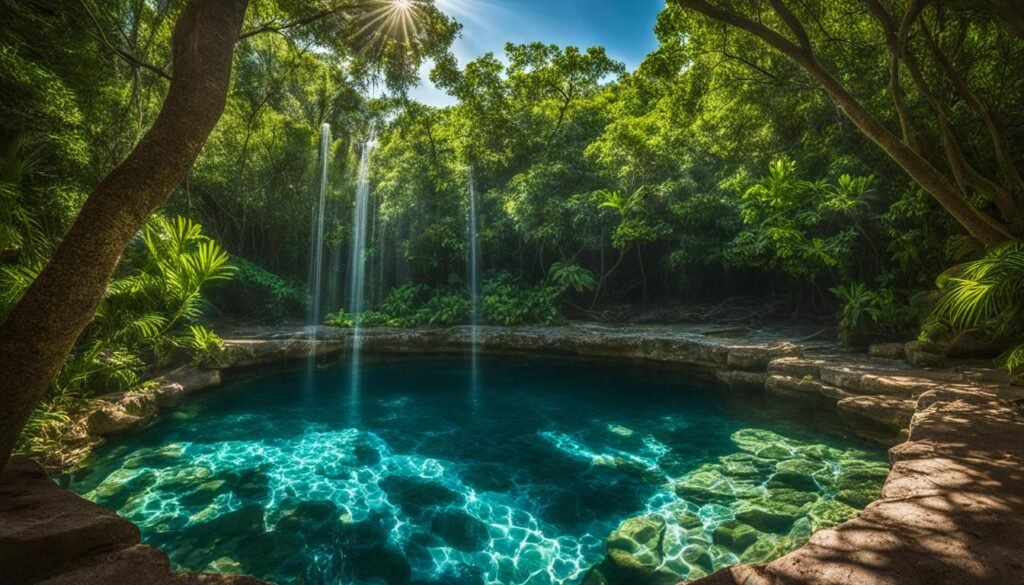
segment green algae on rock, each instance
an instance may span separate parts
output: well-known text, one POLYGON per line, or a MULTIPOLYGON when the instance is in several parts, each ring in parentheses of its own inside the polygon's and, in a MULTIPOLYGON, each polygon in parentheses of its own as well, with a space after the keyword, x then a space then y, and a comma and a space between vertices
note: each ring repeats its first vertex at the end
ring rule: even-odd
POLYGON ((739 562, 759 563, 774 560, 803 545, 815 531, 837 525, 856 516, 867 503, 878 497, 889 467, 864 450, 804 442, 765 429, 741 429, 730 436, 738 451, 703 464, 671 482, 662 507, 623 522, 607 541, 608 555, 603 563, 590 572, 586 583, 620 584, 657 581, 669 569, 679 579, 697 579, 725 566, 739 562))

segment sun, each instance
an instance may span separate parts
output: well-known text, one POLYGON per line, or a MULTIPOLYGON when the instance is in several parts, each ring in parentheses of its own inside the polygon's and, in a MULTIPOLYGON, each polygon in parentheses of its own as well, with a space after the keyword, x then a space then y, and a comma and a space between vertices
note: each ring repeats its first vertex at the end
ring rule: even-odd
POLYGON ((371 8, 363 17, 363 25, 357 33, 378 34, 382 33, 402 44, 410 44, 420 33, 419 19, 422 18, 420 2, 416 0, 383 0, 370 4, 371 8))

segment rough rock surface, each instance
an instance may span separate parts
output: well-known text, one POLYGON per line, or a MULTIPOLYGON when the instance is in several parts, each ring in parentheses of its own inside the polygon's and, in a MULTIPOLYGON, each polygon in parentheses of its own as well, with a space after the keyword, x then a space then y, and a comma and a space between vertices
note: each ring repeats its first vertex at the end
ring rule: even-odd
POLYGON ((883 488, 881 499, 868 506, 858 517, 833 529, 816 532, 805 546, 773 562, 762 565, 737 565, 690 583, 702 585, 920 585, 945 584, 1021 585, 1024 580, 1024 416, 1019 405, 990 392, 942 387, 921 395, 909 429, 909 440, 891 450, 892 469, 883 488))
POLYGON ((906 439, 906 432, 917 398, 938 388, 970 389, 987 391, 1009 397, 1024 397, 1024 389, 1011 387, 1005 376, 992 368, 964 365, 956 369, 926 370, 911 367, 907 363, 890 359, 876 359, 850 354, 825 353, 803 357, 784 357, 773 360, 768 366, 767 392, 785 399, 806 399, 831 403, 852 431, 865 439, 888 446, 906 439))
MULTIPOLYGON (((487 326, 478 328, 478 347, 480 351, 497 353, 524 352, 658 361, 705 369, 710 372, 725 370, 764 373, 769 362, 780 357, 800 357, 801 351, 795 344, 770 337, 747 337, 741 340, 703 335, 699 331, 680 326, 626 326, 570 325, 561 327, 505 327, 487 326)), ((339 353, 351 347, 352 331, 347 329, 318 328, 315 341, 307 329, 280 329, 254 332, 255 338, 230 338, 209 365, 218 368, 237 368, 339 353)), ((460 352, 472 348, 472 330, 468 327, 392 329, 367 329, 363 331, 362 351, 389 353, 460 352)))
POLYGON ((103 444, 108 436, 132 431, 153 422, 161 410, 175 406, 189 394, 221 385, 221 374, 219 370, 187 365, 178 368, 160 377, 150 381, 137 391, 112 393, 99 396, 89 401, 89 408, 82 418, 71 425, 72 431, 68 439, 67 450, 68 460, 59 463, 70 465, 82 460, 95 448, 103 444))
POLYGON ((0 582, 13 584, 82 585, 259 585, 263 582, 248 577, 219 575, 179 574, 172 571, 166 555, 157 549, 140 544, 139 528, 107 509, 92 503, 54 484, 39 465, 21 458, 13 458, 0 477, 0 582))

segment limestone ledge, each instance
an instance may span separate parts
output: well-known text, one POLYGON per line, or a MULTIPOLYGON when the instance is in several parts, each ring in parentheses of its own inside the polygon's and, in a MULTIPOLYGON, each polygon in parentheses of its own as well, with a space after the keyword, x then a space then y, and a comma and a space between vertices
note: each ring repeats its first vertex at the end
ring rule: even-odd
POLYGON ((769 394, 785 399, 797 399, 821 401, 833 405, 850 430, 865 439, 888 447, 904 441, 919 397, 939 388, 968 391, 981 391, 1013 400, 1024 397, 1024 388, 1011 386, 1005 374, 989 365, 965 362, 951 368, 935 369, 914 368, 905 362, 847 354, 813 354, 803 357, 785 357, 773 360, 768 367, 766 389, 769 394))
MULTIPOLYGON (((802 355, 800 348, 791 342, 768 338, 737 341, 703 334, 697 329, 663 326, 612 327, 591 325, 573 325, 560 327, 506 327, 484 326, 478 328, 477 349, 485 353, 521 352, 655 361, 713 372, 749 372, 764 374, 770 361, 784 357, 798 357, 802 355)), ((249 367, 342 353, 351 348, 353 336, 351 329, 318 328, 314 331, 303 329, 267 329, 250 332, 251 338, 234 338, 226 341, 219 355, 212 359, 208 366, 218 368, 249 367)), ((380 328, 363 330, 361 346, 363 351, 373 353, 444 353, 469 351, 473 343, 472 329, 468 327, 445 328, 390 329, 380 328)), ((763 384, 763 378, 735 377, 739 382, 752 381, 763 384)))

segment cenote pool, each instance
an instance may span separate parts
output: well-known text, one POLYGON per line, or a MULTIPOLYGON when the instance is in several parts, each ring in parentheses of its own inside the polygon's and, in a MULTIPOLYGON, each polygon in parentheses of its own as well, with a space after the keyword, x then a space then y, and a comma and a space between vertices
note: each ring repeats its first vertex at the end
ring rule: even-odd
POLYGON ((840 523, 875 498, 887 472, 884 452, 824 432, 819 415, 803 421, 768 410, 759 398, 696 381, 687 375, 619 364, 518 358, 484 359, 475 375, 466 359, 404 358, 365 361, 357 389, 347 368, 316 372, 282 371, 253 375, 192 399, 151 428, 100 451, 71 482, 72 489, 139 524, 146 542, 163 548, 180 570, 246 573, 285 584, 387 583, 480 584, 528 584, 581 583, 596 564, 608 582, 663 582, 700 576, 733 562, 770 560, 802 544, 814 530, 840 523))

